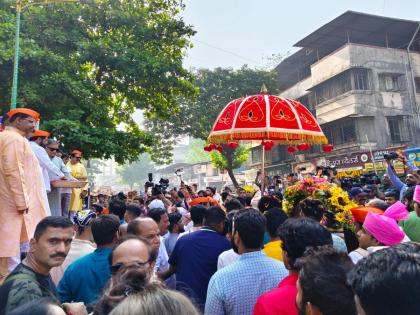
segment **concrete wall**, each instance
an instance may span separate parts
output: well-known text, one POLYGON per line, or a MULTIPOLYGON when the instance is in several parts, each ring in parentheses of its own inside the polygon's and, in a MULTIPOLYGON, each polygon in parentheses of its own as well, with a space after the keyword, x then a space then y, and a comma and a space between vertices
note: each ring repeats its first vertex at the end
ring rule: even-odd
POLYGON ((349 45, 345 45, 337 50, 331 54, 323 58, 317 62, 311 65, 311 71, 312 85, 314 86, 342 72, 350 68, 351 66, 350 51, 351 47, 349 45))
POLYGON ((420 53, 410 53, 411 63, 412 69, 413 67, 413 72, 415 76, 420 77, 420 53))
POLYGON ((279 96, 292 99, 296 99, 309 93, 308 92, 307 90, 312 86, 312 79, 313 78, 309 77, 305 79, 300 81, 288 89, 282 92, 279 96))

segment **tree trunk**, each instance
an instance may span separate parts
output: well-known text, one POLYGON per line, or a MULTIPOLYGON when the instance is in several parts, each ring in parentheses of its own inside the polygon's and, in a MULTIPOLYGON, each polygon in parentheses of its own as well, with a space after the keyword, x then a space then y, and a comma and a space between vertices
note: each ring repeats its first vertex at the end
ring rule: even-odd
POLYGON ((235 188, 238 188, 239 186, 239 185, 234 175, 233 170, 232 168, 226 168, 226 169, 231 180, 235 188))
POLYGON ((226 170, 235 188, 238 188, 239 186, 239 185, 234 175, 233 170, 233 161, 234 155, 233 150, 226 150, 226 154, 227 164, 226 170))

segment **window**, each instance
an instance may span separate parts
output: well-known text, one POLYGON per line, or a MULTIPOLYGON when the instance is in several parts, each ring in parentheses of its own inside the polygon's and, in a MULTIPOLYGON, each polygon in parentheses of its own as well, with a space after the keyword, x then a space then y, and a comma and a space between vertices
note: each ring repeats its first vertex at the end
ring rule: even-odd
POLYGON ((370 90, 369 70, 362 68, 353 68, 331 78, 313 89, 313 93, 308 95, 308 102, 312 105, 316 105, 321 103, 332 99, 349 91, 354 90, 370 90))
POLYGON ((355 90, 369 90, 370 86, 369 85, 368 74, 368 70, 366 69, 353 69, 354 89, 355 90))
POLYGON ((340 120, 330 123, 322 125, 322 129, 325 135, 328 139, 329 143, 336 145, 346 144, 350 144, 356 142, 357 142, 356 119, 347 119, 345 120, 340 120))
POLYGON ((379 74, 380 85, 381 91, 392 92, 394 92, 403 90, 403 82, 404 76, 399 74, 381 74, 380 76, 379 74))
POLYGON ((332 130, 331 126, 325 126, 327 127, 322 126, 322 131, 323 129, 324 134, 327 138, 328 139, 328 143, 334 144, 332 143, 334 143, 334 139, 332 130))
POLYGON ((390 135, 392 142, 400 142, 402 141, 401 128, 400 121, 399 117, 387 117, 388 124, 390 135))
POLYGON ((415 87, 416 93, 420 93, 420 77, 415 77, 415 87))
POLYGON ((341 131, 343 143, 353 142, 357 141, 356 129, 355 124, 354 122, 351 122, 347 123, 341 127, 341 131))

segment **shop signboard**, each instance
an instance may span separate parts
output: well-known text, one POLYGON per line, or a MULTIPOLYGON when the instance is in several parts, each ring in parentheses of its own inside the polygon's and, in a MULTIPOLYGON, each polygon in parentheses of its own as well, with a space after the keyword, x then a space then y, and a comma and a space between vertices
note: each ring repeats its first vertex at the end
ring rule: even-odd
POLYGON ((411 148, 406 150, 406 156, 409 161, 414 165, 418 167, 420 167, 420 147, 415 147, 417 148, 411 148))
MULTIPOLYGON (((339 177, 349 177, 358 176, 366 172, 381 172, 385 171, 386 167, 384 156, 384 154, 388 154, 391 152, 403 153, 405 148, 404 146, 400 146, 379 150, 375 150, 371 152, 357 152, 353 153, 327 156, 316 159, 312 159, 302 163, 296 163, 292 164, 293 171, 296 172, 300 169, 305 168, 309 168, 310 172, 314 173, 317 166, 332 167, 336 169, 339 177)), ((404 170, 401 163, 395 162, 394 165, 397 174, 403 174, 404 170)), ((418 163, 420 167, 420 148, 418 148, 418 163)))

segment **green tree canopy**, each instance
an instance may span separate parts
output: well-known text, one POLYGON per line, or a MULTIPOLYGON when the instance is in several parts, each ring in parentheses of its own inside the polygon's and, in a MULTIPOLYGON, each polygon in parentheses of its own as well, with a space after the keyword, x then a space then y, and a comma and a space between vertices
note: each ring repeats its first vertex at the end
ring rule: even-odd
MULTIPOLYGON (((96 0, 94 5, 62 4, 30 6, 23 12, 21 26, 18 106, 32 108, 39 111, 42 117, 42 128, 52 131, 68 150, 77 148, 83 151, 86 157, 107 158, 114 156, 117 162, 133 161, 154 143, 154 135, 139 128, 131 117, 136 108, 142 109, 146 116, 158 120, 167 119, 179 111, 179 99, 188 99, 196 93, 190 73, 183 68, 182 61, 185 49, 190 45, 188 40, 195 32, 178 16, 182 6, 181 0, 133 0, 129 1, 107 0, 96 0)), ((3 113, 9 108, 12 82, 15 21, 14 1, 0 0, 0 107, 3 113)))
POLYGON ((187 155, 186 158, 186 162, 192 164, 197 163, 206 162, 210 161, 210 156, 209 152, 204 151, 203 148, 206 144, 205 140, 200 139, 196 139, 192 138, 189 144, 187 155))
POLYGON ((242 164, 248 160, 250 153, 249 147, 244 146, 240 146, 236 149, 227 148, 226 146, 223 146, 223 150, 221 153, 217 151, 213 151, 210 153, 211 157, 212 164, 217 168, 221 170, 226 170, 234 186, 238 187, 239 185, 234 175, 233 170, 240 168, 242 164))

